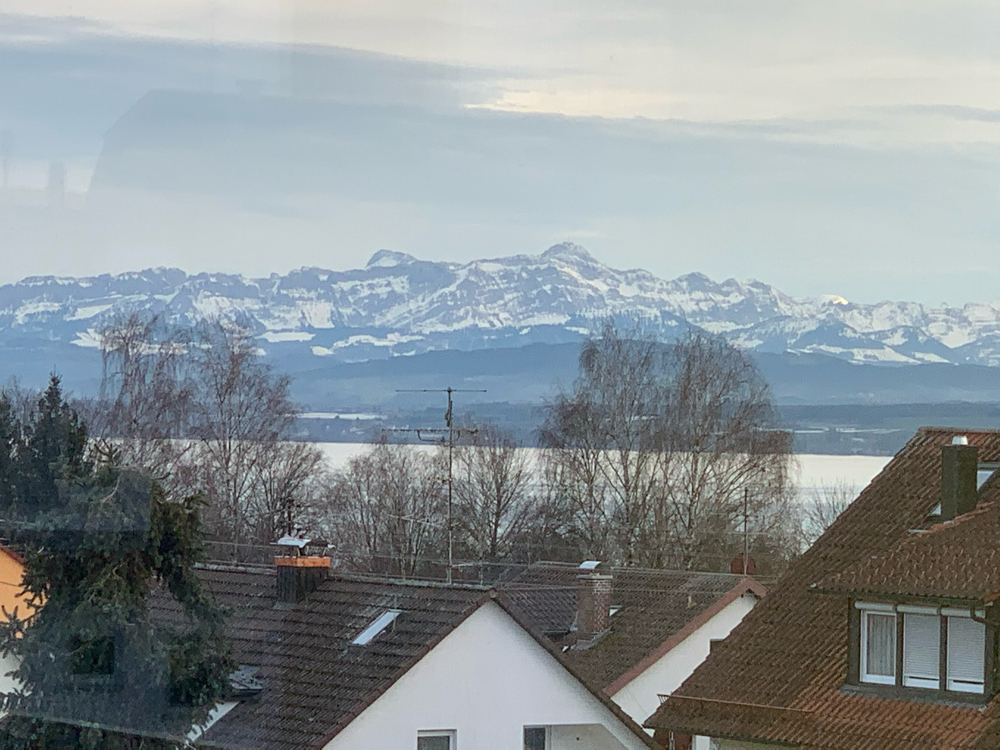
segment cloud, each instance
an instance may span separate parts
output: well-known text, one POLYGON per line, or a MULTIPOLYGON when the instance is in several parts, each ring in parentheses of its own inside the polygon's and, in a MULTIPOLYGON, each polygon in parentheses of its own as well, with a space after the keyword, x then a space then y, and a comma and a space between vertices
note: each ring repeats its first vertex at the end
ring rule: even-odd
POLYGON ((0 206, 6 280, 34 273, 91 273, 162 264, 262 274, 303 264, 342 267, 362 264, 375 248, 391 247, 438 260, 536 251, 569 236, 586 237, 596 255, 668 276, 698 269, 715 276, 757 276, 803 296, 835 287, 852 298, 982 299, 995 294, 1000 270, 989 268, 1000 234, 995 204, 1000 192, 996 34, 1000 12, 993 4, 956 0, 839 0, 835 2, 636 0, 481 0, 477 2, 370 0, 267 2, 262 0, 130 3, 76 0, 77 19, 61 17, 62 0, 33 0, 29 12, 48 17, 0 16, 0 127, 15 133, 14 164, 35 169, 40 187, 54 158, 69 164, 74 186, 87 184, 81 171, 98 161, 85 209, 41 212, 36 205, 0 206), (971 262, 958 264, 942 269, 942 254, 971 262))

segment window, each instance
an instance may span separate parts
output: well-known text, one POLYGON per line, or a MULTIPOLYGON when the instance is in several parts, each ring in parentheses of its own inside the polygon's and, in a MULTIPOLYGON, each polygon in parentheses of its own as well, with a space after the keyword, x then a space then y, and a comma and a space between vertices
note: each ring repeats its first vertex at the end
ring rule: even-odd
POLYGON ((361 632, 352 642, 353 645, 366 645, 370 642, 388 627, 402 612, 394 609, 383 613, 361 632))
POLYGON ((544 727, 524 727, 524 750, 547 750, 547 729, 544 727))
POLYGON ((871 611, 862 611, 862 632, 861 679, 866 682, 885 684, 895 684, 896 660, 896 617, 893 612, 871 611))
POLYGON ((947 690, 980 693, 984 691, 985 626, 967 617, 948 616, 947 621, 948 625, 947 648, 947 690))
POLYGON ((417 750, 455 750, 455 732, 452 730, 442 731, 419 732, 417 739, 417 750))
POLYGON ((980 489, 1000 467, 1000 463, 992 462, 986 463, 980 462, 977 467, 977 489, 980 489))
POLYGON ((985 689, 985 664, 986 634, 985 625, 972 617, 967 610, 922 606, 857 603, 860 613, 860 682, 982 694, 985 689))
POLYGON ((936 614, 904 613, 903 618, 903 682, 904 686, 938 689, 940 684, 940 617, 936 614))

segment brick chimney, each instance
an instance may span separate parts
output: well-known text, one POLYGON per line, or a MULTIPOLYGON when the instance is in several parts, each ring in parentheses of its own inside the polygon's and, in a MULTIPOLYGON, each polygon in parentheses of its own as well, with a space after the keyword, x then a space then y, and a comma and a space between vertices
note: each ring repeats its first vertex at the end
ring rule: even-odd
POLYGON ((578 568, 578 576, 577 634, 580 640, 586 641, 591 639, 609 629, 613 575, 603 573, 600 569, 601 563, 597 561, 586 561, 578 568))
POLYGON ((277 600, 280 605, 291 605, 302 601, 326 579, 330 568, 331 561, 330 557, 302 554, 305 547, 310 544, 308 540, 285 536, 275 544, 287 552, 284 556, 275 556, 277 600))
POLYGON ((976 446, 969 446, 966 436, 955 436, 950 445, 942 446, 941 520, 950 520, 973 510, 977 504, 978 494, 977 480, 978 452, 976 446))

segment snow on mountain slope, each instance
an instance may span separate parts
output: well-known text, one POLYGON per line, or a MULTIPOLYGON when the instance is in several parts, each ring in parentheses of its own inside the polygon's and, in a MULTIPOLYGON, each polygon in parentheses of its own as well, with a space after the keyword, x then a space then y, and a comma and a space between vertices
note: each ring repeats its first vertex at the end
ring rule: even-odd
POLYGON ((598 329, 609 316, 639 322, 645 330, 668 340, 689 324, 726 336, 736 344, 759 351, 823 353, 856 362, 894 363, 949 362, 1000 364, 1000 303, 933 308, 911 302, 851 303, 837 296, 797 300, 762 282, 715 281, 697 272, 667 281, 641 269, 617 270, 597 261, 583 248, 566 242, 537 255, 517 255, 458 264, 423 261, 404 253, 382 250, 374 254, 365 268, 342 271, 308 268, 260 279, 224 274, 188 274, 176 269, 158 269, 89 278, 34 277, 0 288, 0 342, 43 340, 97 346, 101 326, 121 311, 147 308, 185 326, 207 317, 238 316, 256 329, 265 350, 350 360, 408 354, 435 349, 469 349, 576 340, 598 329))

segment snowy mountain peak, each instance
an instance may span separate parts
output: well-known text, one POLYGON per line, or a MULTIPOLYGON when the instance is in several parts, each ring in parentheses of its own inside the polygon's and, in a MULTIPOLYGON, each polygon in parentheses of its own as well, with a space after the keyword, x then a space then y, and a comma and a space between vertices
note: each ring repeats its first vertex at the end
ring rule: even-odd
POLYGON ((848 300, 839 295, 831 294, 821 295, 816 299, 822 304, 827 305, 843 306, 850 304, 848 300))
POLYGON ((720 283, 698 272, 667 281, 643 270, 616 270, 595 259, 584 248, 567 241, 542 252, 456 263, 422 261, 406 253, 380 249, 363 269, 336 271, 309 267, 263 279, 216 273, 189 274, 176 269, 157 269, 88 278, 38 277, 0 287, 0 349, 16 358, 28 341, 97 346, 102 325, 123 310, 150 310, 182 326, 217 316, 238 316, 253 326, 264 350, 277 356, 315 356, 352 361, 444 349, 478 349, 573 341, 598 331, 607 318, 639 321, 647 332, 668 340, 689 325, 723 336, 742 347, 767 352, 819 353, 856 362, 903 364, 942 362, 1000 365, 1000 303, 970 303, 962 307, 933 307, 911 302, 852 303, 835 296, 798 300, 763 282, 728 279, 720 283))
POLYGON ((415 257, 406 253, 385 249, 381 249, 374 253, 367 263, 365 268, 388 267, 393 267, 403 265, 408 265, 418 261, 415 257))
POLYGON ((602 265, 583 247, 568 241, 554 245, 541 254, 540 258, 544 260, 561 260, 571 262, 581 262, 594 265, 602 265))

